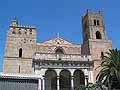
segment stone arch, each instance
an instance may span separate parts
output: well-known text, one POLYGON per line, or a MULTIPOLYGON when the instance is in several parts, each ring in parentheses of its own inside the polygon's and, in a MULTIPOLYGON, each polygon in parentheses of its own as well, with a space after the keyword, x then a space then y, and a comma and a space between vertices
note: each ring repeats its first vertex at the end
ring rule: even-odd
POLYGON ((98 31, 96 33, 96 39, 102 39, 101 33, 98 31))
POLYGON ((56 47, 55 49, 55 53, 58 54, 65 54, 65 52, 63 48, 61 47, 56 47))
POLYGON ((55 70, 50 69, 46 71, 45 74, 45 90, 57 90, 57 74, 55 70))
POLYGON ((71 90, 71 75, 70 71, 65 69, 66 70, 62 70, 60 73, 60 89, 63 90, 71 90))
POLYGON ((80 87, 80 85, 85 85, 85 76, 83 71, 79 69, 77 69, 76 71, 75 69, 73 76, 74 74, 74 88, 76 88, 76 89, 80 87))
POLYGON ((64 49, 62 47, 58 47, 55 49, 55 53, 58 60, 62 60, 62 58, 65 53, 64 49))

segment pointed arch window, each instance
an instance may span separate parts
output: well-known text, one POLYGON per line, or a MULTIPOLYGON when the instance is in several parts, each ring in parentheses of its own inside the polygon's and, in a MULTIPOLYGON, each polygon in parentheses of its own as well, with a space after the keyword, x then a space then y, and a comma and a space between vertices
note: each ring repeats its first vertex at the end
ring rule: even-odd
POLYGON ((62 57, 64 53, 62 48, 57 48, 55 52, 58 60, 62 60, 62 57))
POLYGON ((22 48, 20 48, 19 51, 19 57, 22 57, 22 48))
POLYGON ((101 33, 98 31, 96 33, 96 39, 102 39, 101 33))
POLYGON ((59 49, 56 49, 55 53, 56 51, 56 54, 64 54, 63 50, 61 48, 57 48, 59 49))

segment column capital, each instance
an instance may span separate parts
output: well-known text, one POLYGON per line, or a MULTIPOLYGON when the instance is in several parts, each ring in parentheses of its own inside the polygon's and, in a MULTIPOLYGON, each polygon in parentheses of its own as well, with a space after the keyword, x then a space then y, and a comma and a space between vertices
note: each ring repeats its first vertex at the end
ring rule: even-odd
POLYGON ((45 75, 42 75, 42 77, 45 77, 45 75))
POLYGON ((88 69, 84 69, 84 73, 86 77, 88 74, 88 69))
POLYGON ((71 79, 74 79, 74 76, 71 76, 71 79))
POLYGON ((71 71, 71 76, 75 75, 74 74, 75 69, 69 69, 70 73, 71 71))
POLYGON ((57 76, 57 79, 61 78, 59 77, 61 76, 57 76))
POLYGON ((63 69, 53 69, 56 71, 57 75, 58 77, 59 75, 62 70, 63 69))
POLYGON ((43 79, 45 78, 45 75, 42 75, 43 79))

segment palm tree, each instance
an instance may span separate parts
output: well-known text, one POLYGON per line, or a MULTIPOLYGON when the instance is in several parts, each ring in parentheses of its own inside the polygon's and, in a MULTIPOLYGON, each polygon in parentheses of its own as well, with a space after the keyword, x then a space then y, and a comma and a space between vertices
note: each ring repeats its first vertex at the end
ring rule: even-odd
POLYGON ((91 83, 90 82, 86 88, 86 90, 109 90, 106 86, 101 84, 102 83, 96 82, 95 84, 91 83))
POLYGON ((114 77, 116 80, 119 87, 120 85, 120 50, 114 49, 110 50, 108 51, 110 52, 106 52, 106 54, 103 58, 102 62, 99 68, 100 68, 100 71, 98 75, 97 76, 97 81, 105 85, 110 89, 108 90, 114 90, 112 89, 116 87, 113 85, 114 81, 114 77))

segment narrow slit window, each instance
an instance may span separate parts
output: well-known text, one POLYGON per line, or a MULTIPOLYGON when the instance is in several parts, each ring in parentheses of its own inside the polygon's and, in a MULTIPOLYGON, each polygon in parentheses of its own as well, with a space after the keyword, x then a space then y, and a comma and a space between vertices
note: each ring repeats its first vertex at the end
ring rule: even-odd
POLYGON ((22 48, 20 48, 19 51, 19 57, 22 57, 22 48))
POLYGON ((19 71, 18 71, 20 74, 20 64, 19 67, 19 71))
POLYGON ((104 59, 104 54, 105 53, 101 52, 101 58, 104 59))
POLYGON ((97 22, 98 27, 100 24, 98 19, 97 22))
POLYGON ((96 20, 94 20, 94 24, 96 27, 96 20))

